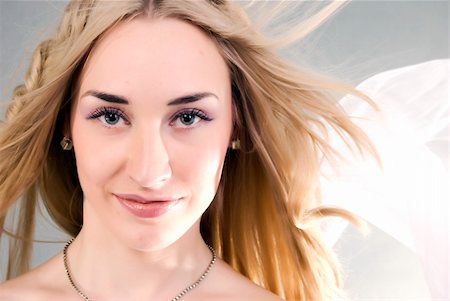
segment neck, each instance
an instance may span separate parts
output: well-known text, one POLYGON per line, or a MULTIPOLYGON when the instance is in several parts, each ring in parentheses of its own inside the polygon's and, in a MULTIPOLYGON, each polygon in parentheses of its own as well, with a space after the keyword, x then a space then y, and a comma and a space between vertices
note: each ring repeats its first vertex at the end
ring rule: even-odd
POLYGON ((91 300, 170 300, 198 279, 200 275, 204 272, 211 260, 211 252, 202 240, 198 223, 176 242, 164 248, 149 251, 137 250, 126 246, 115 238, 104 234, 100 236, 93 231, 89 231, 87 227, 83 229, 67 251, 68 262, 73 280, 77 287, 91 300))

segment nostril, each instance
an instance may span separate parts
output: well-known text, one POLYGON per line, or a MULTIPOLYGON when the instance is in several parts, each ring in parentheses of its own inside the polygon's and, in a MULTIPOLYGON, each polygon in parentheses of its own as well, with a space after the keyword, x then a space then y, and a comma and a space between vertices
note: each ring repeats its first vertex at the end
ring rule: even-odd
POLYGON ((172 171, 168 162, 166 163, 161 163, 156 166, 150 166, 142 164, 138 165, 134 168, 129 168, 128 173, 129 177, 137 184, 142 187, 147 188, 154 188, 162 186, 166 182, 172 177, 172 171))
POLYGON ((169 155, 167 145, 166 145, 168 137, 163 136, 158 127, 136 127, 133 132, 132 140, 130 140, 127 167, 127 171, 130 178, 140 186, 150 188, 157 186, 159 186, 170 179, 172 175, 172 170, 169 161, 169 155))

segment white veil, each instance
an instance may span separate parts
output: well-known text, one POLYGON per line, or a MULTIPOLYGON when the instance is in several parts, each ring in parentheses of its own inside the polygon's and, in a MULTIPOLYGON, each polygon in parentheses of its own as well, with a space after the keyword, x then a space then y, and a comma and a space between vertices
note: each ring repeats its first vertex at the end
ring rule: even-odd
MULTIPOLYGON (((356 101, 350 97, 342 98, 342 105, 353 116, 356 123, 364 129, 374 143, 381 157, 383 170, 372 160, 354 157, 337 172, 324 166, 324 175, 322 180, 324 203, 341 206, 354 212, 416 253, 421 264, 430 296, 434 300, 448 300, 449 276, 449 233, 448 228, 449 206, 449 159, 448 155, 449 139, 449 81, 450 59, 435 60, 380 73, 364 81, 357 88, 375 100, 382 111, 377 112, 364 103, 356 101)), ((346 225, 335 222, 328 226, 330 243, 334 244, 346 225)))

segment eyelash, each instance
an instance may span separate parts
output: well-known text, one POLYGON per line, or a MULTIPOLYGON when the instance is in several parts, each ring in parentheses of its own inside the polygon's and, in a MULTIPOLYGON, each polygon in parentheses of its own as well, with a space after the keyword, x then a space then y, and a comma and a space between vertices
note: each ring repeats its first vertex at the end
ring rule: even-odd
MULTIPOLYGON (((130 123, 126 115, 122 110, 112 107, 103 107, 97 109, 88 115, 88 119, 97 119, 108 114, 115 114, 119 118, 120 118, 124 121, 126 125, 129 125, 130 123)), ((192 115, 201 119, 205 121, 213 121, 210 117, 202 111, 194 108, 195 109, 186 109, 179 112, 174 115, 171 119, 170 124, 171 126, 184 115, 192 115)), ((109 127, 113 127, 115 125, 109 125, 109 127)), ((190 128, 187 125, 186 128, 190 128)))
MULTIPOLYGON (((207 121, 211 121, 212 119, 202 111, 198 109, 185 109, 175 114, 171 119, 170 125, 172 125, 184 115, 192 115, 201 119, 202 120, 207 121)), ((186 124, 185 128, 189 128, 191 126, 187 125, 186 124)))
MULTIPOLYGON (((97 119, 108 114, 114 114, 118 116, 116 117, 123 119, 125 123, 125 124, 129 125, 130 123, 126 115, 119 109, 111 107, 103 107, 97 109, 91 113, 89 114, 88 119, 97 119)), ((109 126, 112 127, 112 125, 109 126)))

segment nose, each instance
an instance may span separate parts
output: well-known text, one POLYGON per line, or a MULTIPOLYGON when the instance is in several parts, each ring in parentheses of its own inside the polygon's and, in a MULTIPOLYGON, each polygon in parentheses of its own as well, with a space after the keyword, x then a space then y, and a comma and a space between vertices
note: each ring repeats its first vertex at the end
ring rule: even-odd
POLYGON ((159 189, 172 175, 172 170, 170 165, 168 152, 160 133, 156 134, 151 134, 147 132, 136 133, 132 139, 129 151, 126 170, 129 176, 132 180, 142 187, 152 189, 159 189))

